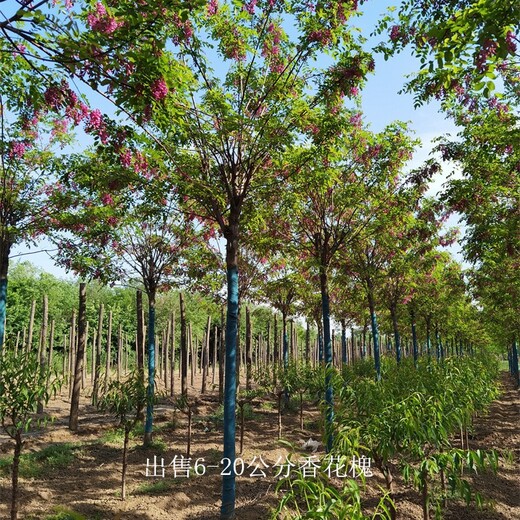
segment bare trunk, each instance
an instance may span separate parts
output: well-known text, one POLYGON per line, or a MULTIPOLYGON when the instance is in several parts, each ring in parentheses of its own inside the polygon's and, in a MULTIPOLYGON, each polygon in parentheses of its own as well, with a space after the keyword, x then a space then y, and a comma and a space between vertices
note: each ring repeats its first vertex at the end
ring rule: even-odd
POLYGON ((171 338, 170 350, 171 354, 170 369, 170 395, 173 396, 174 394, 174 386, 175 364, 175 313, 172 313, 170 322, 171 338))
POLYGON ((138 370, 142 375, 144 381, 144 321, 143 298, 143 294, 141 290, 136 290, 136 302, 137 324, 136 346, 137 360, 137 364, 138 370))
POLYGON ((26 349, 27 352, 30 352, 32 349, 33 334, 34 328, 35 314, 36 306, 36 302, 37 301, 33 300, 31 306, 29 324, 28 331, 28 335, 26 349))
POLYGON ((17 520, 18 516, 18 482, 19 468, 20 458, 22 446, 22 441, 21 434, 18 430, 15 435, 15 447, 13 459, 12 470, 12 483, 11 506, 11 520, 17 520))
MULTIPOLYGON (((48 299, 47 295, 44 295, 43 300, 43 314, 41 332, 40 336, 40 340, 39 359, 42 370, 44 370, 46 366, 47 362, 47 347, 48 325, 48 299)), ((42 414, 44 410, 43 403, 39 402, 37 406, 37 413, 42 414)))
POLYGON ((188 360, 187 332, 184 298, 182 293, 179 294, 180 304, 180 312, 181 334, 180 343, 181 361, 181 393, 183 396, 187 396, 187 382, 188 360))
POLYGON ((202 394, 206 393, 207 387, 208 366, 209 358, 210 335, 211 327, 211 317, 209 314, 206 329, 206 335, 201 355, 202 367, 202 385, 201 392, 202 394))
POLYGON ((97 340, 95 349, 96 351, 95 359, 94 376, 94 382, 92 398, 92 404, 96 407, 98 400, 100 378, 101 360, 102 338, 103 321, 104 313, 104 305, 100 303, 98 319, 97 340))
POLYGON ((79 339, 75 365, 74 382, 71 400, 71 404, 69 420, 69 429, 75 432, 78 430, 78 415, 80 394, 83 372, 83 367, 86 338, 86 284, 82 281, 79 286, 79 302, 78 325, 78 335, 79 339))
POLYGON ((112 325, 113 313, 111 309, 109 312, 108 324, 107 339, 106 355, 105 374, 105 388, 107 387, 110 380, 111 362, 111 354, 112 332, 112 325))
POLYGON ((126 498, 126 484, 127 462, 127 457, 129 438, 129 430, 127 426, 125 426, 124 441, 123 453, 122 472, 122 479, 121 483, 122 489, 122 500, 124 501, 126 498))
POLYGON ((245 344, 246 366, 246 390, 250 391, 251 387, 252 367, 251 349, 252 343, 252 332, 250 311, 249 307, 246 307, 246 340, 245 344))

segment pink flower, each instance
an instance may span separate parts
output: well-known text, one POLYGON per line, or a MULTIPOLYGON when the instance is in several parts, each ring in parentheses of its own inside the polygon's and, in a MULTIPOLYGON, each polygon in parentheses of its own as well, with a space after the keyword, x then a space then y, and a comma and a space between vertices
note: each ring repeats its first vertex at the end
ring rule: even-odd
POLYGON ((516 39, 515 35, 512 31, 508 31, 506 35, 506 42, 507 48, 510 54, 515 54, 517 49, 517 45, 515 41, 516 39))
POLYGON ((89 13, 87 16, 87 22, 91 29, 98 32, 106 34, 111 34, 123 25, 123 22, 118 22, 115 18, 111 16, 107 13, 106 9, 102 3, 98 2, 96 5, 96 9, 95 12, 89 13))
POLYGON ((361 113, 357 113, 353 115, 352 115, 350 119, 350 123, 355 127, 360 129, 362 121, 362 117, 361 113))
POLYGON ((126 149, 125 151, 120 154, 121 164, 126 168, 130 167, 132 158, 132 154, 130 150, 126 149))
POLYGON ((111 195, 107 193, 101 196, 101 203, 102 201, 103 205, 108 206, 113 204, 113 199, 111 195))
POLYGON ((308 42, 319 42, 323 46, 328 45, 331 41, 331 31, 328 29, 319 29, 321 30, 312 31, 308 36, 308 42))
POLYGON ((214 15, 217 13, 218 9, 218 0, 210 0, 207 6, 207 14, 210 16, 214 15))
POLYGON ((27 148, 25 144, 23 142, 19 141, 15 141, 11 143, 9 155, 10 158, 22 158, 25 153, 27 148))
POLYGON ((257 0, 251 0, 244 5, 244 9, 250 14, 253 15, 254 13, 257 2, 257 0))
POLYGON ((63 99, 63 93, 60 88, 54 86, 50 86, 44 93, 44 98, 47 105, 52 109, 57 109, 61 106, 63 99))
POLYGON ((168 87, 164 79, 165 78, 158 78, 151 86, 151 92, 153 97, 158 101, 163 99, 167 96, 168 92, 168 87))
POLYGON ((53 123, 53 128, 51 132, 51 136, 53 137, 58 136, 67 132, 68 128, 68 124, 67 120, 54 120, 53 123))
POLYGON ((101 113, 99 109, 94 109, 96 110, 91 111, 89 115, 89 124, 92 128, 96 129, 100 129, 103 125, 103 118, 101 113))
POLYGON ((390 32, 390 38, 392 42, 396 42, 401 36, 401 27, 398 25, 393 25, 390 32))

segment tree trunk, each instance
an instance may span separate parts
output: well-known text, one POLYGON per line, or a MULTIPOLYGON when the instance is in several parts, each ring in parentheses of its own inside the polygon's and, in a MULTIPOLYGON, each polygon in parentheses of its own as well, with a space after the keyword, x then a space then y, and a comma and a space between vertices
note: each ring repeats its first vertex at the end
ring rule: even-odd
POLYGON ((209 315, 207 320, 206 333, 205 339, 202 352, 202 384, 201 393, 205 394, 207 390, 207 382, 209 358, 210 337, 211 325, 211 316, 209 315))
POLYGON ((278 335, 277 318, 275 314, 274 318, 273 339, 274 343, 273 344, 273 386, 276 386, 278 361, 279 353, 278 335))
MULTIPOLYGON (((237 350, 238 317, 239 303, 239 280, 237 263, 238 251, 238 215, 231 214, 230 219, 231 224, 226 231, 227 303, 226 338, 225 377, 224 402, 224 422, 223 457, 229 459, 231 468, 234 468, 236 452, 235 442, 236 420, 237 350)), ((235 516, 235 494, 236 494, 234 469, 231 469, 230 474, 222 477, 222 493, 221 520, 232 520, 235 516)))
POLYGON ((271 363, 271 353, 270 349, 271 339, 271 321, 269 320, 267 324, 267 328, 266 349, 266 367, 270 367, 271 363))
POLYGON ((120 381, 121 377, 122 369, 122 362, 123 340, 123 336, 122 325, 120 322, 118 330, 118 339, 117 343, 118 347, 117 354, 117 381, 120 381))
POLYGON ((215 385, 215 375, 217 360, 218 338, 218 328, 215 324, 214 329, 213 347, 212 366, 212 385, 215 385))
POLYGON ((353 364, 356 360, 356 351, 355 349, 356 345, 355 338, 355 334, 354 327, 351 327, 351 361, 353 364))
POLYGON ((413 354, 414 364, 417 368, 418 362, 418 347, 417 336, 415 318, 415 313, 413 309, 413 307, 410 311, 411 325, 412 336, 413 354))
POLYGON ((190 321, 188 324, 188 344, 190 371, 190 384, 193 388, 194 384, 195 371, 196 363, 196 359, 195 355, 196 345, 194 345, 192 330, 192 325, 190 321))
POLYGON ((136 290, 136 302, 137 324, 136 343, 137 365, 139 373, 141 373, 144 381, 144 324, 143 301, 143 295, 141 290, 136 290))
POLYGON ((48 357, 48 364, 51 370, 52 370, 53 366, 53 356, 54 342, 55 324, 55 320, 51 320, 49 337, 50 336, 49 348, 48 357))
POLYGON ((252 337, 251 316, 249 307, 246 307, 246 340, 245 345, 246 367, 246 389, 247 391, 251 390, 252 366, 252 356, 251 352, 252 346, 252 337))
POLYGON ((70 338, 69 345, 70 343, 69 356, 68 374, 69 388, 69 398, 72 399, 73 383, 73 373, 75 360, 75 356, 77 348, 77 343, 76 326, 77 318, 76 313, 73 309, 72 314, 70 333, 70 338))
MULTIPOLYGON (((44 371, 47 364, 47 347, 48 325, 48 299, 47 295, 43 295, 43 312, 41 332, 41 339, 39 357, 40 366, 44 371)), ((38 401, 37 410, 37 414, 42 414, 44 410, 43 403, 38 401)))
POLYGON ((123 502, 126 498, 126 484, 127 462, 127 458, 129 439, 129 432, 130 434, 129 428, 125 425, 124 437, 123 456, 122 469, 121 494, 123 502))
POLYGON ((174 386, 175 364, 175 314, 173 311, 170 320, 171 326, 170 324, 171 335, 170 354, 171 358, 170 365, 170 396, 174 396, 174 386))
POLYGON ((284 310, 282 313, 282 326, 283 348, 282 356, 283 360, 283 366, 284 370, 287 370, 288 364, 288 351, 289 347, 288 343, 287 322, 287 314, 284 310))
POLYGON ((372 335, 374 352, 374 360, 376 375, 376 379, 378 382, 381 378, 380 349, 379 348, 379 333, 375 309, 374 290, 371 281, 368 281, 368 298, 370 314, 372 335))
POLYGON ((98 399, 100 378, 101 358, 103 321, 104 313, 104 306, 101 302, 99 309, 98 322, 98 326, 96 336, 96 344, 95 348, 96 352, 95 358, 94 377, 93 391, 92 398, 92 402, 93 406, 97 406, 98 399))
POLYGON ((11 246, 8 240, 1 240, 0 243, 0 352, 2 352, 5 335, 6 312, 7 304, 7 287, 8 279, 9 257, 11 246))
POLYGON ((396 305, 392 304, 390 307, 390 311, 392 322, 393 331, 396 355, 396 360, 398 364, 401 362, 401 341, 399 331, 399 327, 397 317, 397 312, 396 305))
POLYGON ((221 310, 221 322, 219 338, 220 347, 219 356, 219 403, 223 403, 224 397, 224 383, 225 361, 225 339, 224 316, 224 308, 222 305, 221 310))
POLYGON ((113 313, 111 309, 109 312, 108 324, 107 339, 106 355, 105 380, 105 388, 107 387, 110 380, 111 362, 111 354, 112 332, 112 325, 113 313))
POLYGON ((431 355, 431 317, 429 314, 426 318, 426 341, 427 353, 429 359, 431 355))
POLYGON ((32 348, 33 333, 34 327, 35 314, 36 306, 36 301, 32 299, 29 322, 28 332, 28 336, 26 350, 27 352, 31 352, 32 348))
POLYGON ((20 458, 22 446, 22 442, 21 433, 18 431, 16 431, 15 438, 15 447, 12 466, 12 484, 11 507, 11 520, 17 520, 18 516, 18 482, 19 468, 20 458))
POLYGON ((346 320, 342 318, 341 323, 341 350, 342 366, 346 366, 348 362, 347 340, 346 331, 346 320))
POLYGON ((148 293, 149 306, 148 313, 148 353, 148 378, 147 397, 146 416, 144 438, 144 446, 149 446, 152 442, 153 418, 154 384, 155 386, 155 303, 156 291, 155 287, 150 287, 148 293))
POLYGON ((310 336, 310 325, 309 320, 306 320, 306 325, 305 346, 305 363, 308 364, 310 363, 310 349, 311 345, 310 336))
POLYGON ((182 293, 179 293, 181 334, 180 339, 181 370, 181 394, 186 397, 188 393, 187 390, 187 382, 188 360, 187 334, 187 330, 184 298, 182 293))
POLYGON ((326 424, 325 428, 326 448, 329 453, 332 448, 333 438, 332 434, 333 428, 334 413, 333 404, 333 390, 331 372, 333 359, 332 354, 330 319, 329 297, 328 284, 328 277, 326 271, 326 267, 322 265, 320 275, 320 285, 322 304, 323 334, 324 340, 324 358, 326 370, 325 382, 326 424))
POLYGON ((74 381, 73 390, 71 398, 71 404, 69 420, 69 429, 77 433, 78 427, 78 415, 80 394, 83 372, 83 367, 86 338, 86 282, 81 282, 79 286, 79 300, 78 323, 78 346, 75 364, 74 381))

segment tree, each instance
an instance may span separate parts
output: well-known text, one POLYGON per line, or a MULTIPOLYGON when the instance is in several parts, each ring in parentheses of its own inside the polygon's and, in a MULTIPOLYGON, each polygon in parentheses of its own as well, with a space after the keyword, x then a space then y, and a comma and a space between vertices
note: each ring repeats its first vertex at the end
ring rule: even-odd
POLYGON ((38 403, 47 404, 51 397, 58 389, 60 385, 59 379, 55 378, 49 382, 52 373, 47 367, 42 367, 35 353, 20 352, 16 354, 11 350, 5 350, 0 365, 0 419, 3 429, 15 442, 12 472, 11 520, 16 520, 18 516, 18 476, 20 457, 23 445, 23 435, 30 427, 32 423, 32 414, 36 412, 38 403))
POLYGON ((9 256, 14 245, 33 242, 51 226, 55 217, 49 205, 48 194, 46 184, 51 182, 52 177, 49 162, 56 148, 69 140, 68 126, 72 119, 72 114, 66 112, 71 102, 72 91, 65 91, 62 97, 42 106, 31 97, 41 80, 36 72, 31 69, 23 59, 23 50, 10 53, 4 41, 0 40, 0 51, 2 55, 2 61, 0 65, 0 351, 4 341, 5 329, 9 256))
POLYGON ((518 116, 511 112, 500 112, 491 109, 474 114, 459 110, 459 117, 465 124, 459 135, 459 140, 454 142, 445 137, 438 147, 444 159, 452 161, 462 173, 462 178, 450 180, 443 196, 449 208, 458 214, 465 225, 463 252, 466 258, 473 266, 470 279, 473 287, 473 294, 486 308, 486 313, 492 322, 501 324, 504 347, 508 347, 520 331, 517 308, 520 286, 518 267, 520 255, 520 239, 518 232, 520 225, 520 137, 518 116))
POLYGON ((111 381, 97 406, 102 410, 111 412, 119 420, 124 429, 124 437, 121 486, 122 486, 122 500, 126 499, 126 482, 127 458, 129 439, 130 434, 140 419, 141 414, 144 407, 150 397, 143 380, 142 376, 138 370, 134 370, 125 381, 111 381))
POLYGON ((388 32, 390 42, 384 42, 380 47, 387 57, 393 52, 409 47, 421 63, 421 70, 408 84, 408 89, 416 93, 416 102, 421 103, 434 96, 443 100, 457 99, 459 104, 474 107, 490 102, 500 103, 498 97, 493 99, 493 91, 502 84, 504 88, 503 92, 516 104, 520 98, 516 78, 520 64, 518 57, 518 36, 520 29, 520 8, 515 0, 508 0, 498 3, 491 0, 450 0, 442 2, 427 0, 420 2, 405 0, 394 14, 383 19, 379 25, 379 33, 388 32))
MULTIPOLYGON (((235 405, 236 339, 238 308, 238 257, 240 238, 248 227, 266 229, 266 224, 255 220, 256 208, 261 201, 268 205, 284 177, 277 167, 279 158, 295 139, 302 117, 318 98, 348 94, 363 78, 371 63, 350 35, 345 23, 354 10, 352 2, 338 2, 329 10, 311 11, 306 3, 294 1, 282 5, 272 0, 262 2, 209 4, 207 12, 194 22, 195 34, 179 42, 184 60, 198 76, 184 129, 187 144, 194 152, 184 152, 176 164, 183 194, 194 202, 193 211, 216 222, 226 242, 226 260, 228 295, 226 339, 226 381, 224 411, 224 457, 235 460, 235 405), (207 43, 214 43, 217 55, 228 71, 215 75, 201 51, 207 43), (315 57, 334 48, 334 65, 317 74, 310 68, 315 57), (282 22, 284 16, 294 20, 297 38, 285 31, 282 22), (210 34, 210 42, 203 35, 210 34)), ((223 477, 223 499, 221 517, 225 519, 234 517, 235 474, 223 477)))

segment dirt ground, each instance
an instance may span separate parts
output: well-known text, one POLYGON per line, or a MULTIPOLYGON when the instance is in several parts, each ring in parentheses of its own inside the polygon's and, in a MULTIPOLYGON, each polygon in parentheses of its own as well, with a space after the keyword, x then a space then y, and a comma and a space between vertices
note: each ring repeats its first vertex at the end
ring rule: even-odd
MULTIPOLYGON (((28 433, 24 453, 39 450, 54 443, 72 442, 79 445, 74 451, 74 461, 66 467, 47 471, 43 477, 35 479, 20 478, 20 519, 42 520, 55 511, 55 506, 64 506, 83 515, 90 520, 165 520, 210 520, 219 518, 221 483, 220 471, 222 424, 213 417, 218 408, 217 392, 213 391, 203 398, 198 398, 194 407, 191 464, 203 457, 207 474, 185 478, 178 463, 176 479, 171 461, 186 453, 186 415, 174 409, 170 402, 161 402, 156 408, 154 440, 158 443, 151 449, 143 450, 139 436, 131 441, 127 482, 127 500, 121 501, 120 487, 122 446, 118 440, 109 436, 115 426, 114 420, 97 412, 86 395, 81 400, 79 433, 73 434, 66 428, 70 402, 65 394, 52 401, 46 411, 55 420, 44 429, 28 433), (164 458, 164 478, 148 476, 154 472, 154 455, 158 463, 155 468, 158 475, 162 474, 164 458)), ((470 449, 496 449, 503 455, 497 475, 489 473, 470 477, 475 488, 490 500, 491 506, 482 511, 464 504, 451 504, 445 515, 446 520, 520 520, 520 393, 513 388, 512 381, 504 374, 502 395, 492 406, 488 416, 479 418, 470 440, 470 449)), ((245 476, 237 477, 237 520, 268 520, 271 509, 280 501, 280 495, 275 495, 277 463, 289 453, 287 447, 277 441, 276 405, 274 400, 255 403, 252 416, 247 419, 243 453, 239 455, 245 462, 245 476), (255 467, 254 461, 261 465, 260 457, 270 468, 255 467), (247 476, 254 471, 259 476, 247 476)), ((297 445, 310 438, 317 439, 318 411, 307 407, 305 414, 305 431, 300 430, 297 411, 286 413, 283 418, 283 438, 297 445)), ((397 479, 397 497, 398 519, 415 520, 423 518, 418 493, 397 479)), ((0 478, 0 519, 9 518, 10 478, 0 478)), ((373 468, 374 476, 367 479, 368 487, 363 496, 369 505, 375 501, 379 486, 384 486, 384 478, 373 468)), ((12 445, 7 437, 0 435, 0 457, 11 453, 12 445)), ((190 389, 195 396, 200 387, 195 380, 197 387, 190 389)), ((302 457, 310 455, 301 450, 302 457)))

